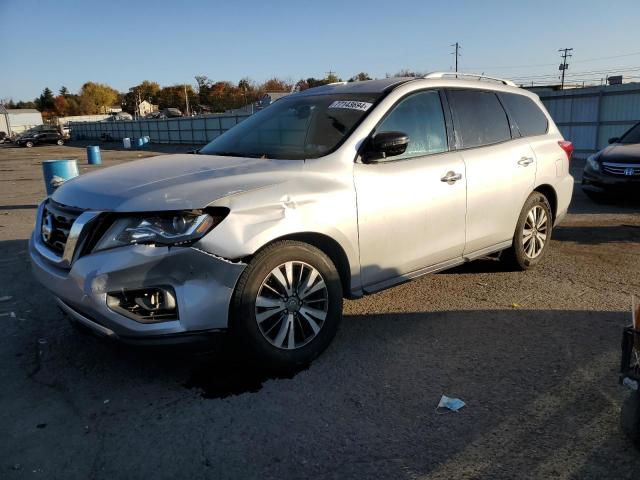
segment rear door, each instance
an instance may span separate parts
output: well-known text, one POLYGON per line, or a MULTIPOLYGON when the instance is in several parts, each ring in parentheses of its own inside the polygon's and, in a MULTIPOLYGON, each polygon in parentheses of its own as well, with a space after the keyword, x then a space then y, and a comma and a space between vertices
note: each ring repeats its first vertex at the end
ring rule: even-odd
POLYGON ((446 93, 451 106, 456 133, 456 140, 466 166, 467 178, 467 203, 465 255, 494 247, 512 239, 519 214, 525 201, 535 185, 536 161, 534 153, 526 139, 521 138, 514 125, 510 124, 507 114, 495 92, 472 89, 451 89, 446 93))
POLYGON ((421 269, 448 261, 460 261, 464 247, 466 191, 466 179, 464 163, 459 152, 450 150, 443 107, 438 90, 427 90, 410 94, 393 107, 374 132, 399 131, 409 135, 409 146, 404 154, 369 164, 355 163, 354 176, 357 198, 361 272, 366 291, 372 291, 394 283, 400 278, 419 274, 421 269))

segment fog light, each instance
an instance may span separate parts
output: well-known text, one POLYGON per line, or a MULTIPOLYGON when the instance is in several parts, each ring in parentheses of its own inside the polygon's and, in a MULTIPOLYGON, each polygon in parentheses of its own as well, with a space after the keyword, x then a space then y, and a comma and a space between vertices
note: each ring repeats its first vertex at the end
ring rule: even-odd
POLYGON ((112 310, 136 321, 144 323, 148 323, 175 320, 179 319, 175 293, 172 287, 167 286, 130 290, 124 289, 117 292, 111 292, 107 294, 107 305, 112 310))

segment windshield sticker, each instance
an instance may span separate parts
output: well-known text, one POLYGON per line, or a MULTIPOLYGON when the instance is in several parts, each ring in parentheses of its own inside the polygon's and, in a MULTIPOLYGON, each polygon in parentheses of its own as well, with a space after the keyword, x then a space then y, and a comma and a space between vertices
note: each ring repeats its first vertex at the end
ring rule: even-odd
POLYGON ((373 105, 372 103, 357 101, 348 101, 345 100, 341 101, 335 101, 331 104, 330 104, 328 108, 351 109, 357 110, 366 111, 373 105))

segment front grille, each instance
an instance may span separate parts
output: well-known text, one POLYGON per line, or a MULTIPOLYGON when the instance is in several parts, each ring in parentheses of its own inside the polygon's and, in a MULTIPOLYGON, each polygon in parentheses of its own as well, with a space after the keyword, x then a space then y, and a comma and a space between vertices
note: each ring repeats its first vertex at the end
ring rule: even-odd
POLYGON ((83 211, 79 209, 65 206, 51 200, 46 203, 42 213, 41 236, 42 241, 54 252, 60 256, 63 255, 67 240, 72 226, 76 219, 83 211))
POLYGON ((620 176, 640 176, 640 164, 624 164, 612 163, 602 162, 602 168, 603 172, 611 175, 620 176))

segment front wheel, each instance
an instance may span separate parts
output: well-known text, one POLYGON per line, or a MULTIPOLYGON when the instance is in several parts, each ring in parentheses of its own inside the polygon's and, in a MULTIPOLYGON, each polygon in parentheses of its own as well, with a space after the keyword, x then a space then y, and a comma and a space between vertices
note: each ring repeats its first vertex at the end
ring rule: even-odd
POLYGON ((239 280, 233 298, 231 331, 248 350, 249 354, 263 365, 273 368, 295 368, 307 364, 324 351, 335 335, 342 316, 342 289, 339 275, 331 259, 320 250, 306 243, 295 241, 279 241, 263 249, 252 259, 239 280))
POLYGON ((56 143, 58 146, 62 146, 64 145, 64 141, 62 139, 58 139, 56 143))
POLYGON ((553 228, 552 212, 547 199, 544 195, 538 192, 533 192, 527 199, 520 214, 514 235, 512 247, 505 252, 506 260, 518 269, 525 270, 535 267, 547 253, 553 228))
POLYGON ((25 147, 30 148, 32 148, 34 145, 34 143, 30 141, 29 141, 25 143, 25 147))

